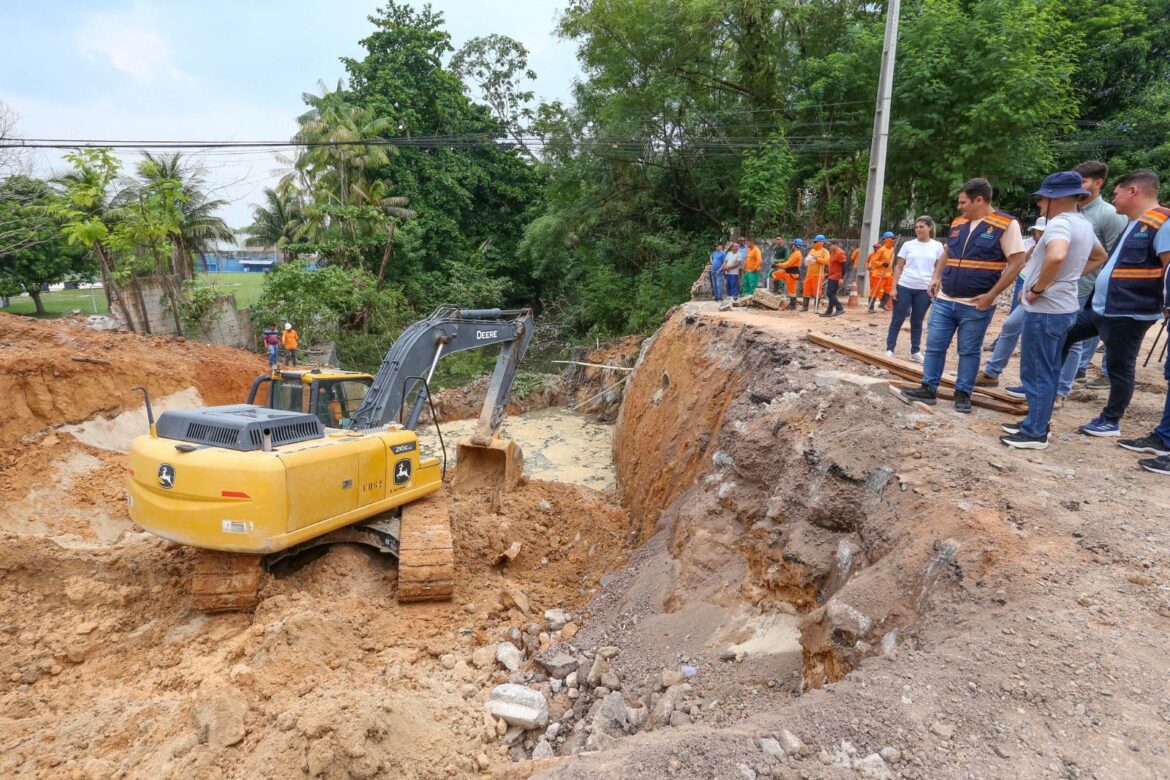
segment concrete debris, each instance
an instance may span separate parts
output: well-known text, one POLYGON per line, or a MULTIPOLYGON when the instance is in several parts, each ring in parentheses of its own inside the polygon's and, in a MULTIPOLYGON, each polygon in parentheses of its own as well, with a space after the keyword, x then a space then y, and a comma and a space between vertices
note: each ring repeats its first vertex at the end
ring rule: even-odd
POLYGON ((533 750, 532 757, 534 759, 552 758, 555 754, 550 742, 546 739, 541 739, 533 750))
POLYGON ((520 542, 513 542, 505 550, 498 554, 495 561, 495 565, 501 565, 514 561, 519 554, 522 546, 520 542))
POLYGON ((506 608, 514 608, 520 611, 523 615, 528 615, 530 610, 530 604, 526 594, 514 583, 506 582, 501 592, 500 597, 502 605, 506 608))
POLYGON ((853 760, 853 768, 859 772, 863 777, 870 778, 877 780, 887 780, 893 777, 892 773, 881 756, 877 753, 873 753, 862 758, 853 760))
POLYGON ((537 661, 546 671, 551 679, 563 680, 575 672, 578 666, 578 662, 576 658, 562 651, 559 651, 550 656, 539 657, 537 661))
POLYGON ((239 743, 246 735, 245 721, 248 711, 247 701, 239 690, 220 683, 212 682, 201 687, 193 702, 192 711, 198 730, 199 742, 215 748, 227 747, 239 743))
POLYGON ((765 753, 773 756, 782 757, 786 755, 786 751, 776 739, 770 738, 760 738, 758 741, 760 749, 765 753))
POLYGON ((564 628, 571 620, 571 616, 563 609, 556 608, 545 611, 544 617, 549 631, 558 631, 564 628))
POLYGON ((614 691, 603 698, 596 706, 590 725, 594 734, 602 733, 615 737, 625 736, 629 722, 629 713, 621 693, 614 691))
POLYGON ((501 719, 507 724, 525 729, 541 728, 547 724, 549 715, 548 702, 541 693, 525 686, 511 683, 495 686, 485 702, 485 709, 491 714, 501 719))
POLYGON ((522 653, 510 642, 502 642, 497 645, 496 652, 496 660, 505 668, 510 671, 516 671, 523 665, 524 661, 522 653))
POLYGON ((785 729, 780 732, 778 739, 780 745, 786 754, 792 756, 797 756, 802 755, 807 752, 807 748, 801 740, 789 731, 785 729))

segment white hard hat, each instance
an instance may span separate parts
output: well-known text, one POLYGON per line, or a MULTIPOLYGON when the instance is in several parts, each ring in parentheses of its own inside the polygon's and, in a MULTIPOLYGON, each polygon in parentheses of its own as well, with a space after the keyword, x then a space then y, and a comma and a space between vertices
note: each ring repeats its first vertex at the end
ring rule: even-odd
POLYGON ((291 330, 292 328, 291 322, 290 324, 286 322, 284 326, 285 331, 286 330, 291 330))

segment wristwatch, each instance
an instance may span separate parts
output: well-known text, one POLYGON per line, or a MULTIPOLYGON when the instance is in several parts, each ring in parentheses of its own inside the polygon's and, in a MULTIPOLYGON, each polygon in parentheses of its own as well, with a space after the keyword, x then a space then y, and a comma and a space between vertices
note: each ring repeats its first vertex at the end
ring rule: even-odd
POLYGON ((1037 296, 1041 296, 1045 293, 1047 288, 1044 290, 1037 290, 1034 285, 1030 286, 1028 291, 1037 296))

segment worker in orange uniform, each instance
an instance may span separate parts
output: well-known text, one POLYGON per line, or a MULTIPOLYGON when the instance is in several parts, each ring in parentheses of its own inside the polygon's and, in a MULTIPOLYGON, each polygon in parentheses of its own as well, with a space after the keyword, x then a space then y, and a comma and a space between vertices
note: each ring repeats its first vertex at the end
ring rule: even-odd
POLYGON ((870 313, 874 313, 875 301, 883 311, 888 311, 887 303, 892 287, 894 246, 896 239, 895 234, 888 231, 882 234, 880 244, 875 246, 875 251, 869 255, 867 262, 867 268, 870 274, 870 293, 868 309, 870 313))
POLYGON ((789 299, 788 310, 795 310, 797 306, 797 300, 796 296, 800 267, 803 259, 802 252, 805 243, 799 238, 795 238, 792 243, 793 249, 787 258, 774 267, 771 276, 777 291, 781 282, 786 289, 789 299))
POLYGON ((814 237, 813 247, 809 250, 805 265, 806 269, 803 290, 803 305, 802 312, 809 311, 810 298, 819 297, 825 270, 829 264, 830 254, 825 247, 825 235, 819 234, 814 237))
POLYGON ((281 337, 281 343, 285 351, 285 365, 298 366, 296 352, 299 345, 299 335, 290 323, 286 322, 281 337))
POLYGON ((750 237, 747 241, 748 248, 745 261, 744 269, 743 288, 742 292, 744 296, 751 296, 759 283, 760 272, 762 267, 762 252, 755 242, 750 237))

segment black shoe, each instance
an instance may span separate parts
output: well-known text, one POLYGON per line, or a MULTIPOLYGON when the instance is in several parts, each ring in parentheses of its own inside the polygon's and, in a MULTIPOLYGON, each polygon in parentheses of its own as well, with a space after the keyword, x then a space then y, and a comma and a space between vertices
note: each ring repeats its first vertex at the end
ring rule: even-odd
POLYGON ((1028 436, 1022 433, 1016 433, 1000 437, 1000 441, 1009 447, 1025 449, 1046 449, 1049 445, 1049 439, 1047 435, 1042 437, 1036 437, 1028 436))
POLYGON ((1134 452, 1145 453, 1149 453, 1159 456, 1170 456, 1170 448, 1166 447, 1160 437, 1154 434, 1151 434, 1144 437, 1133 439, 1122 439, 1118 441, 1118 446, 1134 452))
POLYGON ((957 390, 954 393, 954 407, 957 412, 964 413, 970 413, 972 409, 971 397, 969 393, 957 390))
POLYGON ((1001 424, 1001 429, 1007 434, 1012 435, 1020 433, 1023 425, 1019 422, 1014 423, 1005 423, 1001 424))
POLYGON ((1144 470, 1165 475, 1170 475, 1170 456, 1163 455, 1156 458, 1139 460, 1138 463, 1144 470))
POLYGON ((1085 369, 1078 369, 1075 375, 1074 380, 1087 380, 1087 373, 1085 369))
POLYGON ((839 316, 845 314, 845 310, 843 309, 838 309, 830 316, 839 316))
POLYGON ((827 312, 819 313, 817 316, 824 318, 824 317, 828 317, 832 316, 832 312, 830 311, 825 311, 827 312))
POLYGON ((787 310, 792 311, 797 310, 797 304, 796 299, 790 299, 788 304, 787 310))
POLYGON ((911 390, 900 390, 899 395, 904 402, 911 404, 918 401, 931 406, 937 405, 937 394, 935 390, 927 385, 923 384, 918 388, 911 390))

